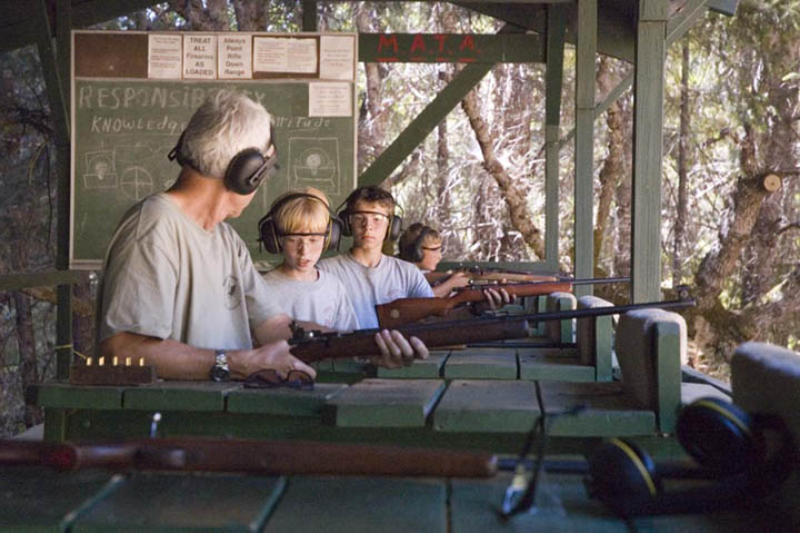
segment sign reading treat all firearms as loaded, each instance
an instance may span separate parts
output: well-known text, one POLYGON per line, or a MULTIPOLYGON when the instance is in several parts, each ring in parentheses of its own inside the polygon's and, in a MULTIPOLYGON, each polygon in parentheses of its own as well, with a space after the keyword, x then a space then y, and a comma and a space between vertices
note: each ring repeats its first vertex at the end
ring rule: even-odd
POLYGON ((281 170, 262 188, 240 218, 230 221, 251 249, 254 261, 267 260, 267 255, 258 253, 257 222, 268 210, 272 200, 286 190, 312 186, 324 191, 337 206, 356 185, 355 69, 357 57, 357 40, 355 34, 280 34, 225 32, 168 32, 164 33, 73 31, 71 108, 72 136, 71 268, 99 268, 116 225, 126 210, 145 196, 167 189, 177 177, 180 169, 166 158, 193 113, 209 93, 228 87, 240 90, 264 105, 272 115, 281 170))

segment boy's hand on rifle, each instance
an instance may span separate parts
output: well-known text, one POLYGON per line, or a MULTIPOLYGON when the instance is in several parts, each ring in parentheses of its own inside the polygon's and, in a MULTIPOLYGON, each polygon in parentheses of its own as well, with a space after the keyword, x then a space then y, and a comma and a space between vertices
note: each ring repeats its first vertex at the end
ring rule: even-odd
POLYGON ((429 354, 428 350, 424 343, 416 337, 411 337, 407 339, 397 330, 387 330, 385 329, 375 334, 375 340, 381 351, 381 356, 376 356, 371 358, 371 362, 376 365, 388 368, 398 368, 411 365, 415 359, 426 359, 429 354))
POLYGON ((511 296, 504 288, 494 289, 489 288, 483 291, 484 296, 490 310, 496 310, 504 306, 516 302, 516 296, 511 296))

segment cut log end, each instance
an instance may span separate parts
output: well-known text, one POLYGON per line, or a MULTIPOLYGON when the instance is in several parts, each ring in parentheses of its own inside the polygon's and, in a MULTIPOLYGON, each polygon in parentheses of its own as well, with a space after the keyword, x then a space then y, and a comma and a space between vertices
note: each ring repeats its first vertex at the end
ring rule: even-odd
POLYGON ((778 175, 770 173, 762 178, 762 186, 764 190, 770 193, 774 192, 780 189, 782 182, 781 178, 778 175))

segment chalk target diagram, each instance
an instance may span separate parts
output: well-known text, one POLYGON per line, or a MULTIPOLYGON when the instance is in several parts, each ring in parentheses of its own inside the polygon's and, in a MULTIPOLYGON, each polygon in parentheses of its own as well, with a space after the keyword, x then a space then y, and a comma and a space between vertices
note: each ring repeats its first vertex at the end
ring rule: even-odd
POLYGON ((289 137, 289 160, 290 164, 289 181, 289 189, 300 189, 310 186, 317 188, 329 195, 339 195, 341 191, 341 175, 339 157, 339 141, 336 137, 326 138, 289 137))
POLYGON ((162 146, 152 148, 139 142, 128 145, 119 145, 113 148, 102 148, 84 153, 85 171, 83 175, 84 189, 118 194, 129 200, 138 201, 158 190, 162 189, 164 185, 170 183, 175 179, 171 176, 162 183, 157 183, 152 171, 163 167, 164 150, 162 146))

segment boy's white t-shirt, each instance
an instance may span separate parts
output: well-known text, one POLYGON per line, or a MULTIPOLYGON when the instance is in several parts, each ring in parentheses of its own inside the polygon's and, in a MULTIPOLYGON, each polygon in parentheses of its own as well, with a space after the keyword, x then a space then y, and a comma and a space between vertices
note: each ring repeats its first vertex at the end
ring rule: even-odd
POLYGON ((327 272, 318 270, 319 274, 318 279, 314 281, 302 281, 287 276, 277 269, 273 269, 263 276, 275 301, 287 315, 296 320, 313 322, 317 324, 331 328, 337 331, 351 331, 359 328, 354 310, 344 286, 336 277, 327 272))
POLYGON ((318 267, 321 271, 328 272, 337 277, 344 285, 352 303, 360 328, 365 329, 379 327, 375 306, 403 298, 434 297, 431 287, 416 265, 384 254, 376 267, 366 267, 355 260, 349 252, 333 257, 324 259, 319 262, 318 267))

